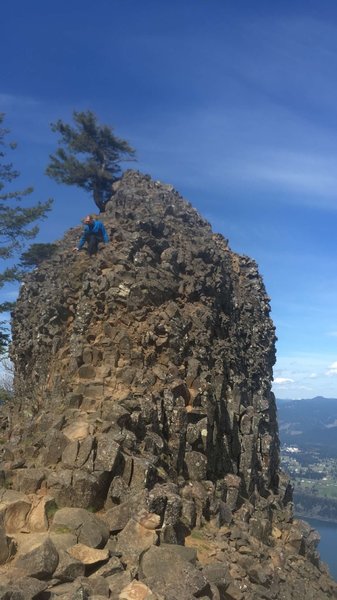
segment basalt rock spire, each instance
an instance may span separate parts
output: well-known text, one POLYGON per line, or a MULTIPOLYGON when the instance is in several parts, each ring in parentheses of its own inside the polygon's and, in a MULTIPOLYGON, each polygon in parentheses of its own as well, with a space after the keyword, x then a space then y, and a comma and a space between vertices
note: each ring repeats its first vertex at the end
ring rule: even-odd
MULTIPOLYGON (((49 544, 54 529, 68 523, 64 511, 99 510, 110 534, 109 546, 121 559, 121 570, 129 576, 129 585, 149 587, 148 597, 185 600, 196 597, 232 600, 267 598, 297 599, 304 572, 308 582, 304 594, 315 588, 315 599, 335 597, 333 584, 324 573, 315 550, 317 539, 310 527, 293 522, 290 485, 279 467, 279 446, 275 402, 271 389, 272 369, 275 358, 275 330, 269 315, 269 301, 255 262, 232 252, 223 236, 213 233, 209 224, 173 188, 134 171, 127 171, 116 185, 103 217, 111 241, 94 257, 72 252, 80 229, 68 231, 53 257, 27 276, 13 315, 12 359, 15 366, 16 404, 4 426, 3 485, 17 491, 25 508, 22 524, 33 533, 36 496, 49 544), (178 581, 162 568, 168 561, 174 573, 192 557, 175 552, 184 545, 199 549, 189 583, 178 581), (301 574, 286 556, 301 556, 301 574), (53 503, 58 509, 53 520, 47 510, 53 503), (202 556, 204 546, 215 560, 202 556), (288 570, 288 577, 281 579, 281 568, 288 570)), ((4 491, 3 504, 8 507, 8 492, 4 491)))

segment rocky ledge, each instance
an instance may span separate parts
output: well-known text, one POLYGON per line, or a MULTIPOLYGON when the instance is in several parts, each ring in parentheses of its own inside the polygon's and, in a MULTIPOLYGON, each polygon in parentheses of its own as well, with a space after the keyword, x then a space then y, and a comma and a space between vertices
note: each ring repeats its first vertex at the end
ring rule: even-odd
POLYGON ((0 491, 0 600, 112 598, 122 600, 203 600, 318 599, 337 598, 337 589, 316 551, 318 536, 308 525, 293 518, 291 486, 279 467, 279 447, 275 402, 271 389, 272 369, 275 358, 275 331, 269 316, 269 300, 253 260, 233 253, 222 236, 213 233, 209 224, 171 187, 131 170, 115 185, 103 219, 111 240, 94 258, 71 251, 79 236, 79 229, 70 230, 58 244, 54 255, 26 277, 13 316, 12 360, 15 366, 15 403, 2 409, 0 491))

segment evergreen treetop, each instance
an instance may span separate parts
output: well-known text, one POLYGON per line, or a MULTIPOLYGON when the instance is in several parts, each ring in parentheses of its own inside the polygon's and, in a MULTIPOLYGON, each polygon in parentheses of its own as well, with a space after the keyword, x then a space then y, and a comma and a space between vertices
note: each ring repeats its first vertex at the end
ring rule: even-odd
POLYGON ((120 161, 134 160, 135 151, 126 141, 115 136, 111 127, 99 124, 96 116, 92 111, 80 112, 73 111, 74 127, 59 120, 51 125, 53 131, 60 134, 59 147, 54 154, 50 155, 50 162, 46 170, 46 174, 60 183, 77 186, 93 194, 94 201, 100 212, 104 212, 106 203, 110 199, 112 192, 112 185, 121 175, 120 161))

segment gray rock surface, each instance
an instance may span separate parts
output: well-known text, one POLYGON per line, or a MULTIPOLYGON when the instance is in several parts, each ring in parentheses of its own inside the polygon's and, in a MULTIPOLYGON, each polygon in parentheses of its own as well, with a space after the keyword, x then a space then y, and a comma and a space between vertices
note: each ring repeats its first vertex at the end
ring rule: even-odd
POLYGON ((59 556, 55 546, 50 538, 47 538, 40 543, 36 543, 34 547, 31 550, 24 554, 19 554, 16 561, 16 569, 30 577, 43 580, 47 580, 51 578, 57 567, 59 560, 59 556))
POLYGON ((195 567, 178 552, 174 550, 175 546, 164 545, 166 547, 159 547, 153 546, 146 552, 143 555, 140 562, 140 577, 153 591, 159 594, 165 594, 169 593, 170 596, 183 599, 193 596, 199 597, 207 594, 210 590, 209 583, 200 570, 195 567))
POLYGON ((213 233, 209 224, 171 187, 129 170, 115 185, 103 219, 111 240, 93 257, 71 251, 81 233, 79 227, 69 231, 58 244, 54 255, 25 277, 13 315, 12 359, 15 366, 15 403, 1 409, 0 512, 3 524, 2 541, 13 537, 18 557, 8 556, 6 548, 1 560, 0 579, 21 566, 27 574, 48 579, 48 598, 117 597, 147 588, 160 600, 190 600, 195 597, 212 600, 285 600, 337 598, 336 584, 331 580, 317 553, 317 534, 308 526, 293 519, 291 486, 279 467, 279 444, 275 400, 271 391, 272 369, 275 359, 275 331, 270 316, 269 300, 254 260, 232 253, 224 236, 213 233), (45 546, 53 543, 59 562, 47 568, 45 546), (45 532, 35 550, 27 551, 21 536, 37 540, 37 532, 45 532), (86 569, 68 557, 75 549, 88 553, 85 561, 75 557, 86 569), (131 582, 141 579, 143 586, 135 585, 123 592, 131 582))
POLYGON ((95 548, 99 548, 104 547, 109 537, 109 531, 105 523, 95 515, 81 508, 64 508, 57 511, 55 514, 51 528, 51 532, 67 532, 75 535, 78 543, 82 543, 95 548))

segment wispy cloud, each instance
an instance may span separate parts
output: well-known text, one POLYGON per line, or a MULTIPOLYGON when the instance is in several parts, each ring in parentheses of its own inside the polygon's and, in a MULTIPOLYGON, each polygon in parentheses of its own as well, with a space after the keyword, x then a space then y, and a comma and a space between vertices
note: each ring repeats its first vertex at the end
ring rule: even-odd
MULTIPOLYGON (((270 186, 284 192, 288 191, 298 194, 298 203, 310 205, 316 205, 317 201, 316 197, 320 196, 320 207, 325 207, 337 209, 336 197, 337 181, 336 165, 337 161, 337 153, 333 156, 306 153, 302 150, 298 152, 288 151, 275 151, 272 147, 258 158, 240 167, 241 176, 247 181, 264 186, 270 186)), ((283 201, 287 201, 286 195, 283 201)))
MULTIPOLYGON (((310 123, 290 107, 282 107, 268 99, 258 107, 233 107, 224 100, 224 105, 221 110, 211 102, 210 108, 168 113, 165 121, 153 134, 151 146, 145 143, 144 148, 149 162, 158 161, 158 153, 164 161, 161 168, 173 168, 176 178, 186 186, 204 187, 213 192, 217 190, 243 191, 249 189, 251 194, 260 191, 259 202, 263 203, 271 191, 274 203, 313 207, 322 209, 337 210, 336 196, 337 182, 337 146, 334 132, 323 125, 310 123), (205 173, 201 181, 200 173, 205 173)), ((151 115, 152 123, 143 122, 142 128, 152 127, 156 116, 151 115)), ((145 138, 145 131, 138 134, 139 138, 145 138)))
POLYGON ((294 356, 286 355, 279 357, 278 368, 273 369, 275 376, 273 385, 275 394, 279 397, 288 398, 297 398, 310 397, 321 395, 328 397, 337 397, 337 386, 336 382, 337 370, 337 361, 332 360, 322 352, 322 354, 308 353, 299 353, 294 356))
POLYGON ((2 112, 6 112, 10 110, 22 109, 31 108, 35 108, 41 105, 41 103, 38 99, 28 96, 15 95, 2 92, 0 92, 0 109, 2 112))
MULTIPOLYGON (((335 28, 329 23, 294 14, 291 19, 257 18, 244 22, 241 43, 231 43, 231 31, 228 32, 231 52, 224 52, 223 41, 216 38, 208 40, 211 50, 212 62, 207 54, 198 53, 199 77, 207 73, 209 78, 199 91, 199 102, 182 104, 178 108, 173 102, 163 122, 162 107, 158 107, 158 113, 153 111, 140 126, 148 137, 157 138, 159 147, 152 154, 149 148, 149 158, 154 160, 165 142, 166 168, 173 168, 176 178, 187 186, 205 186, 209 190, 248 190, 252 192, 273 192, 273 203, 333 210, 337 209, 336 195, 337 183, 337 146, 334 128, 330 126, 330 118, 335 119, 335 108, 337 104, 337 89, 335 83, 337 60, 335 28), (213 75, 216 82, 216 95, 210 79, 213 75), (205 175, 200 183, 200 173, 205 175)), ((195 57, 189 59, 189 53, 185 53, 183 60, 195 69, 195 57)), ((195 86, 195 71, 188 81, 188 88, 195 86)))
POLYGON ((328 376, 337 376, 337 361, 334 361, 327 370, 325 374, 328 376))

